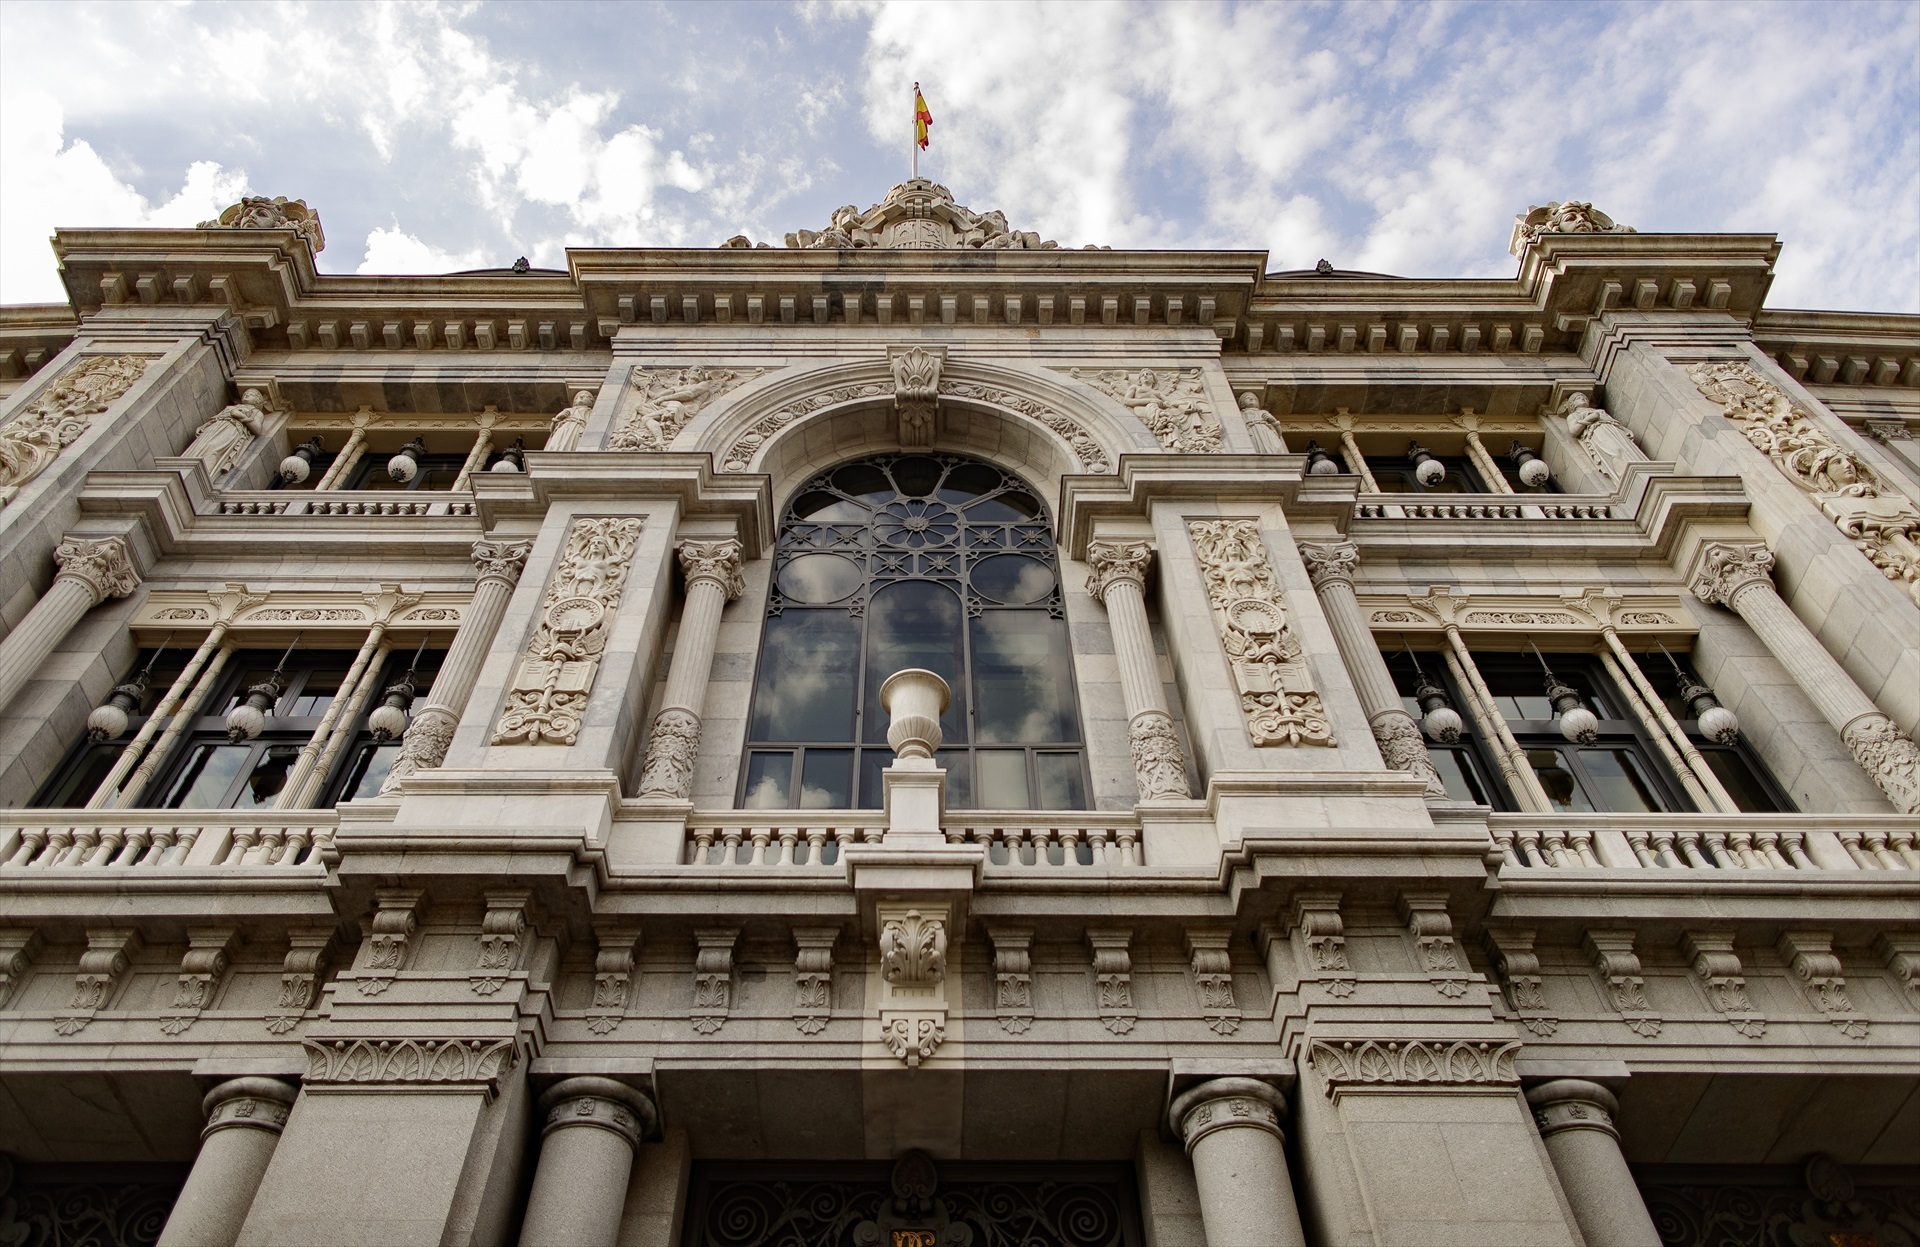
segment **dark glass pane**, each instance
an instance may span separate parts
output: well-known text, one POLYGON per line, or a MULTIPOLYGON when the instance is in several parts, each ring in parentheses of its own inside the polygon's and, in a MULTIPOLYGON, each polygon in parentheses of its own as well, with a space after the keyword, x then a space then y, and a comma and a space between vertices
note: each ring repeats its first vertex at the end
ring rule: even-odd
POLYGON ((1467 801, 1479 804, 1489 804, 1477 775, 1461 754, 1455 750, 1429 748, 1429 757, 1443 781, 1449 798, 1458 801, 1467 801))
POLYGON ((1550 701, 1544 694, 1544 673, 1538 670, 1502 669, 1491 664, 1481 664, 1481 672, 1504 718, 1510 721, 1550 721, 1556 717, 1550 701))
POLYGON ((1085 808, 1084 784, 1079 754, 1064 752, 1040 752, 1035 755, 1035 770, 1039 795, 1038 807, 1047 810, 1072 810, 1085 808))
POLYGON ((949 809, 966 809, 975 808, 972 796, 972 762, 970 754, 963 750, 959 751, 941 750, 936 753, 935 763, 947 771, 945 787, 946 801, 949 809))
POLYGON ((881 773, 884 768, 892 764, 893 756, 890 749, 861 749, 859 759, 860 781, 860 799, 858 808, 871 809, 884 807, 881 773))
POLYGON ((997 810, 1022 810, 1034 808, 1028 788, 1025 750, 979 750, 974 754, 977 777, 977 808, 997 810))
POLYGON ((1382 469, 1369 465, 1380 492, 1415 492, 1416 488, 1410 473, 1382 469))
POLYGON ((865 578, 862 568, 850 559, 833 554, 806 554, 792 559, 780 570, 777 583, 782 594, 791 601, 824 604, 842 601, 858 589, 865 578))
POLYGON ((267 808, 273 806, 285 788, 291 767, 299 755, 299 747, 292 745, 276 745, 267 749, 229 803, 229 808, 242 809, 267 808))
POLYGON ((186 764, 162 803, 163 808, 207 809, 223 807, 229 790, 256 750, 252 743, 239 745, 202 743, 194 746, 186 764))
POLYGON ((1565 757, 1560 751, 1549 749, 1527 750, 1527 758, 1556 812, 1588 812, 1594 810, 1594 805, 1567 764, 1565 757))
POLYGON ((775 753, 756 752, 749 755, 747 776, 742 808, 751 809, 782 809, 789 807, 793 754, 785 752, 775 753))
POLYGON ((1742 812, 1760 813, 1791 812, 1790 807, 1783 807, 1741 754, 1734 749, 1714 748, 1702 745, 1698 747, 1709 767, 1742 812))
POLYGON ((892 477, 900 492, 910 497, 926 497, 932 495, 944 471, 943 466, 935 459, 918 456, 897 459, 892 466, 892 477))
POLYGON ((852 750, 828 750, 812 749, 805 754, 799 806, 803 808, 842 809, 852 808, 852 786, 853 754, 852 750))
POLYGON ((282 698, 276 713, 283 717, 318 717, 324 715, 334 697, 339 691, 345 672, 340 670, 319 670, 308 675, 297 694, 282 698))
POLYGON ((767 621, 750 738, 760 741, 852 742, 854 731, 859 623, 841 610, 790 610, 767 621))
POLYGON ((1638 761, 1628 749, 1582 749, 1579 758, 1594 789, 1593 795, 1601 808, 1611 812, 1632 813, 1653 812, 1664 808, 1638 761))
POLYGON ((931 670, 947 681, 954 695, 941 724, 947 741, 960 744, 966 740, 965 686, 961 680, 962 614, 958 595, 948 587, 928 581, 903 581, 884 587, 874 595, 867 609, 867 651, 864 738, 869 742, 884 741, 889 719, 879 706, 879 689, 886 678, 897 671, 912 668, 931 670))
POLYGON ((1425 713, 1416 698, 1410 695, 1403 694, 1400 699, 1402 707, 1417 723, 1421 722, 1425 713))
POLYGON ((969 519, 975 522, 1016 522, 1034 519, 1042 513, 1037 499, 1023 491, 1009 490, 992 498, 977 503, 967 508, 966 512, 969 519))
POLYGON ((840 469, 832 474, 830 481, 834 487, 850 497, 873 503, 883 502, 890 499, 895 491, 884 472, 872 464, 855 464, 840 469))
POLYGON ((40 804, 44 808, 81 808, 91 799, 125 747, 125 741, 115 741, 87 747, 40 804))
POLYGON ((982 496, 1001 488, 1002 476, 992 468, 978 464, 960 464, 951 468, 938 494, 940 498, 957 506, 963 506, 982 496))
POLYGON ((398 755, 401 747, 399 740, 385 743, 367 743, 362 745, 349 772, 342 800, 368 799, 378 796, 380 788, 398 755))
POLYGON ((796 519, 816 523, 840 521, 864 521, 868 513, 865 508, 825 491, 816 490, 804 494, 793 503, 792 512, 796 519))
POLYGON ((976 692, 975 723, 978 741, 1000 743, 1037 743, 1077 741, 1079 736, 1071 686, 1071 659, 1065 623, 1038 611, 988 611, 971 621, 976 692))
POLYGON ((970 581, 976 592, 992 601, 1013 605, 1027 605, 1041 602, 1051 594, 1057 583, 1057 578, 1046 562, 1029 556, 1008 554, 991 556, 976 563, 970 575, 970 581))

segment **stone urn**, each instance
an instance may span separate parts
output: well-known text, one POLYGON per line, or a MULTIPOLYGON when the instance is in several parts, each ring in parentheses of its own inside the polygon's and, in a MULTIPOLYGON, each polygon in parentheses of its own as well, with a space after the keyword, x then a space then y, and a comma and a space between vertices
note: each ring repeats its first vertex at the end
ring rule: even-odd
POLYGON ((939 718, 951 702, 951 690, 942 677, 926 669, 904 669, 889 676, 882 684, 879 693, 880 707, 891 716, 886 740, 898 759, 930 759, 944 740, 939 718))

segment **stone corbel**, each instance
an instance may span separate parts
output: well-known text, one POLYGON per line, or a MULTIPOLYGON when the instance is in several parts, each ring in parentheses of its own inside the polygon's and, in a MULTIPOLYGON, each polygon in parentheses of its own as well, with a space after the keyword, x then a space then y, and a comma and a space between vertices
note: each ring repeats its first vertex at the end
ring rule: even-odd
POLYGON ((1356 985, 1356 977, 1348 960, 1343 922, 1339 909, 1340 893, 1302 893, 1293 897, 1289 926, 1294 935, 1293 943, 1302 983, 1315 982, 1332 996, 1343 999, 1352 995, 1356 985))
POLYGON ((879 1013, 881 1039, 896 1058, 915 1069, 933 1056, 945 1039, 948 1019, 947 970, 949 909, 946 904, 879 904, 875 913, 880 927, 880 970, 882 991, 879 1013))
POLYGON ((619 1027, 635 997, 634 982, 637 976, 637 954, 643 935, 641 927, 623 924, 611 924, 594 928, 597 944, 593 1002, 586 1019, 589 1030, 598 1035, 610 1034, 619 1027))
POLYGON ((1131 989, 1131 961, 1129 948, 1132 932, 1130 928, 1089 928, 1086 934, 1091 953, 1097 1010, 1102 1025, 1113 1034, 1124 1035, 1134 1028, 1137 1016, 1131 989))
POLYGON ((1453 938, 1451 919, 1447 912, 1447 896, 1443 893, 1405 893, 1399 898, 1402 915, 1418 950, 1418 963, 1439 994, 1450 999, 1458 999, 1467 994, 1469 971, 1453 938))
POLYGON ((1882 934, 1875 942, 1874 950, 1888 970, 1904 990, 1905 998, 1916 1008, 1920 1008, 1920 935, 1882 934))
POLYGON ((1645 994, 1641 964, 1633 948, 1635 933, 1630 930, 1588 930, 1585 940, 1588 952, 1605 986, 1607 997, 1613 1008, 1622 1015, 1629 1029, 1643 1038, 1654 1038, 1660 1034, 1664 1022, 1653 1010, 1645 994))
POLYGON ((169 1014, 162 1019, 161 1030, 167 1035, 178 1035, 188 1030, 210 1004, 217 986, 229 967, 231 955, 241 942, 238 928, 188 928, 189 947, 182 960, 175 997, 169 1014))
POLYGON ((471 990, 478 995, 492 995, 498 993, 521 962, 531 894, 526 888, 485 892, 484 897, 487 908, 482 923, 479 952, 475 971, 469 977, 471 990))
POLYGON ((1505 928, 1489 928, 1485 934, 1487 951, 1503 986, 1509 1004, 1523 1026, 1540 1038, 1549 1038, 1556 1033, 1560 1021, 1550 1013, 1542 991, 1541 965, 1534 947, 1535 931, 1531 929, 1505 928))
POLYGON ((1190 930, 1185 933, 1190 962, 1190 971, 1199 1001, 1202 1015, 1211 1031, 1224 1036, 1236 1033, 1243 1019, 1235 997, 1230 950, 1232 932, 1224 930, 1190 930))
POLYGON ((1010 1034, 1025 1034, 1031 1026, 1034 1016, 1031 955, 1032 927, 988 926, 988 935, 994 946, 995 995, 996 1019, 1002 1030, 1010 1034))
POLYGON ((832 1016, 832 986, 833 948, 840 935, 839 927, 795 927, 792 934, 797 948, 794 971, 795 992, 793 1010, 795 1029, 806 1035, 816 1035, 825 1029, 832 1016))
POLYGON ((318 998, 335 931, 332 927, 295 929, 289 933, 289 949, 283 961, 280 995, 274 1010, 265 1019, 266 1029, 277 1036, 293 1029, 318 998))
POLYGON ((1763 1038, 1768 1022, 1756 1010, 1748 994, 1740 960, 1734 951, 1732 935, 1724 932, 1689 931, 1683 933, 1681 944, 1683 953, 1688 957, 1692 971, 1715 1011, 1721 1013, 1735 1032, 1749 1038, 1763 1038))
POLYGON ((37 930, 10 928, 0 930, 0 1008, 4 1008, 26 976, 41 942, 37 930))
POLYGON ((138 931, 130 928, 91 928, 87 930, 88 946, 81 956, 67 1013, 55 1019, 55 1031, 62 1036, 72 1036, 85 1028, 99 1011, 107 1006, 129 967, 131 957, 143 944, 138 931))
POLYGON ((416 909, 424 894, 418 889, 376 889, 377 911, 366 924, 360 962, 355 968, 354 975, 361 995, 374 996, 384 993, 405 966, 409 955, 411 937, 417 925, 416 909))
POLYGON ((903 448, 923 448, 932 446, 937 422, 938 388, 947 348, 916 346, 910 348, 890 347, 888 360, 894 383, 894 396, 899 422, 899 441, 903 448))
POLYGON ((730 1013, 733 981, 733 956, 740 929, 736 927, 695 929, 697 948, 694 970, 694 999, 690 1017, 693 1028, 700 1035, 713 1035, 723 1026, 730 1013))
POLYGON ((1776 947, 1803 985, 1810 1000, 1818 1011, 1826 1015, 1833 1026, 1848 1038, 1865 1041, 1870 1035, 1870 1023, 1855 1013, 1854 1005, 1847 993, 1842 963, 1833 950, 1831 932, 1783 931, 1776 947))

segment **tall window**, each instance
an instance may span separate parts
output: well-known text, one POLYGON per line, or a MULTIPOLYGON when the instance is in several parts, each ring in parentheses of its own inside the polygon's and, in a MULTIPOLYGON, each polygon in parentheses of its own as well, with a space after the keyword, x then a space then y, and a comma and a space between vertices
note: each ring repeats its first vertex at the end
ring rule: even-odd
POLYGON ((1082 809, 1088 787, 1062 594, 1048 518, 1040 500, 1017 479, 986 464, 950 455, 906 455, 867 459, 823 473, 800 490, 782 520, 740 790, 743 808, 877 808, 881 803, 880 772, 893 758, 885 743, 888 717, 878 704, 879 685, 896 670, 924 667, 944 677, 953 690, 937 761, 948 770, 948 803, 955 808, 1082 809))

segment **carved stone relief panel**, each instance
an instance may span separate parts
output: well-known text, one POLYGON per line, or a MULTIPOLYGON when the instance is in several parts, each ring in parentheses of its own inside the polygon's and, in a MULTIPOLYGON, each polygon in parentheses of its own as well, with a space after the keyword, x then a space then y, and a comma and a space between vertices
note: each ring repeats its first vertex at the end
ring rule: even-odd
POLYGON ((635 369, 633 376, 633 404, 610 434, 607 449, 620 451, 667 451, 676 436, 717 397, 761 374, 761 369, 731 370, 694 366, 680 369, 652 370, 635 369))
POLYGON ((1107 394, 1139 419, 1167 451, 1189 453, 1213 453, 1222 449, 1222 434, 1200 370, 1146 369, 1073 370, 1073 377, 1107 394))
POLYGON ((88 357, 73 365, 59 380, 0 430, 0 507, 4 507, 15 495, 57 459, 61 452, 87 432, 94 422, 142 376, 150 357, 134 355, 88 357))
POLYGON ((1255 519, 1189 521, 1188 528, 1205 579, 1210 607, 1238 688, 1248 736, 1256 746, 1332 745, 1336 743, 1322 700, 1315 687, 1255 519))
POLYGON ((491 740, 494 745, 572 745, 577 741, 582 718, 625 586, 644 523, 641 518, 579 518, 571 524, 561 560, 543 600, 538 627, 516 669, 507 702, 491 740))

